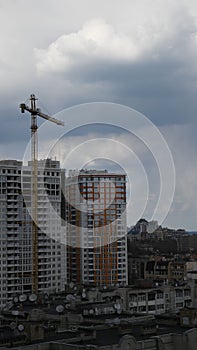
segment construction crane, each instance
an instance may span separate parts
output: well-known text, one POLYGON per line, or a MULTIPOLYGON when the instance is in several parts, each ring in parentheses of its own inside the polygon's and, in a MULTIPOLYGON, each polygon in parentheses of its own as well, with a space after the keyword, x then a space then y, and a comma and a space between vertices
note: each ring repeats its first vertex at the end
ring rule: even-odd
POLYGON ((63 126, 64 124, 63 122, 47 115, 41 112, 36 106, 36 101, 37 99, 34 94, 30 94, 30 107, 24 103, 20 104, 20 108, 22 113, 29 112, 31 115, 31 155, 32 177, 32 199, 31 203, 32 211, 31 215, 32 217, 32 292, 37 294, 38 290, 38 212, 37 208, 38 202, 38 186, 37 182, 38 176, 38 139, 37 132, 38 128, 37 123, 37 116, 38 116, 59 125, 63 126))

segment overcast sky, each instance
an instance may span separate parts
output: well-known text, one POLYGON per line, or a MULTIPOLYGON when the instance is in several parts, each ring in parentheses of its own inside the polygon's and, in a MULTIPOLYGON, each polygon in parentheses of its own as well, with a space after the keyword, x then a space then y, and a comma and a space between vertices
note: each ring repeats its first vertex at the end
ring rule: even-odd
MULTIPOLYGON (((83 103, 102 101, 116 103, 132 107, 147 116, 159 129, 164 136, 173 155, 176 171, 176 190, 172 207, 163 225, 167 225, 176 228, 197 229, 197 162, 196 158, 197 138, 197 15, 197 0, 113 0, 71 0, 0 0, 0 43, 1 47, 0 66, 0 116, 1 120, 0 137, 0 159, 13 158, 22 159, 29 139, 29 116, 20 114, 18 106, 27 99, 30 93, 35 93, 39 98, 39 107, 46 113, 54 114, 66 108, 83 103)), ((79 131, 70 138, 70 144, 74 146, 80 140, 85 140, 87 131, 89 135, 109 134, 109 138, 113 137, 113 130, 102 130, 98 128, 95 130, 79 131)), ((146 169, 151 181, 154 177, 154 168, 150 161, 146 169)), ((129 136, 119 132, 120 141, 129 136)), ((89 160, 84 157, 84 163, 89 160)))

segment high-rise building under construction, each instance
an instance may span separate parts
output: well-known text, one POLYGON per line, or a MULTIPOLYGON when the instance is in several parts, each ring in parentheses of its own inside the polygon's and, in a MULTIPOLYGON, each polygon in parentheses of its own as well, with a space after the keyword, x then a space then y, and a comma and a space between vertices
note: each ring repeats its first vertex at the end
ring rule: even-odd
POLYGON ((81 170, 78 174, 71 171, 66 183, 67 219, 68 223, 67 236, 67 242, 68 246, 67 255, 67 278, 69 282, 106 286, 113 285, 127 285, 127 269, 126 206, 126 174, 110 173, 106 171, 88 170, 81 170))

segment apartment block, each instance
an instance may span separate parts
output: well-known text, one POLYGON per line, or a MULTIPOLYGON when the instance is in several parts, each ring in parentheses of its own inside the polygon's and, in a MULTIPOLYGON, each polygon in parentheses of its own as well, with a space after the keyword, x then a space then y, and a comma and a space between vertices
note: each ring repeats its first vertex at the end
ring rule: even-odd
MULTIPOLYGON (((64 290, 66 279, 66 263, 65 226, 62 226, 62 220, 61 216, 62 210, 62 196, 61 189, 64 185, 65 177, 65 172, 60 167, 60 162, 52 159, 38 160, 38 174, 37 185, 38 187, 37 202, 38 215, 37 219, 38 225, 38 287, 39 291, 58 292, 56 291, 64 290)), ((32 163, 30 161, 27 166, 23 166, 23 194, 26 206, 28 211, 31 212, 32 208, 31 185, 31 173, 32 163)))
POLYGON ((93 170, 81 170, 76 176, 75 172, 70 172, 66 182, 66 194, 67 208, 66 212, 68 224, 68 233, 67 242, 68 246, 67 257, 67 263, 68 273, 67 277, 69 282, 97 285, 123 285, 127 284, 127 253, 126 222, 126 178, 125 174, 110 173, 105 170, 101 171, 93 170))
POLYGON ((175 287, 170 285, 165 286, 161 286, 157 288, 143 289, 134 289, 128 293, 128 311, 132 313, 136 313, 161 314, 167 312, 172 312, 176 313, 177 312, 185 307, 192 307, 194 302, 193 295, 193 285, 186 284, 183 286, 179 286, 175 287))
POLYGON ((185 280, 183 279, 186 278, 187 273, 186 266, 186 262, 179 261, 173 260, 175 261, 167 260, 160 260, 158 261, 152 260, 146 262, 145 268, 144 275, 145 278, 157 281, 161 281, 174 282, 181 280, 185 280))
POLYGON ((15 293, 22 293, 31 291, 31 222, 30 218, 25 208, 21 188, 21 173, 22 163, 15 160, 6 160, 4 161, 0 161, 0 254, 1 258, 0 277, 0 293, 1 305, 5 304, 8 299, 15 293))
MULTIPOLYGON (((31 162, 25 166, 21 162, 14 160, 2 160, 0 163, 0 256, 1 260, 0 275, 0 292, 1 306, 3 305, 15 295, 21 294, 30 293, 32 288, 32 228, 31 207, 32 201, 31 166, 31 162)), ((65 227, 62 228, 61 221, 61 187, 64 180, 64 172, 60 169, 60 165, 58 161, 54 161, 50 160, 38 161, 38 264, 38 271, 39 291, 43 291, 47 292, 63 290, 66 279, 66 249, 65 244, 62 244, 65 234, 65 227)))

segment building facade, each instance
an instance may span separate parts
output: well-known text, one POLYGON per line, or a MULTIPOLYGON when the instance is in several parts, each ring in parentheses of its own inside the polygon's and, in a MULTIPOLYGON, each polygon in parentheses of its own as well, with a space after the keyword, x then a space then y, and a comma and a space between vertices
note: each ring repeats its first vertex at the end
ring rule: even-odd
POLYGON ((1 258, 0 277, 0 293, 1 305, 4 305, 14 293, 22 293, 31 291, 31 221, 29 216, 25 209, 21 188, 21 173, 22 163, 14 160, 6 160, 4 161, 0 161, 0 254, 1 258))
POLYGON ((182 261, 162 260, 157 261, 153 260, 149 260, 151 261, 147 261, 145 265, 144 276, 146 279, 150 279, 156 281, 176 282, 186 279, 187 273, 187 267, 186 262, 182 261))
MULTIPOLYGON (((64 185, 65 177, 65 171, 60 168, 60 162, 52 159, 38 160, 38 175, 37 184, 38 188, 37 201, 38 240, 38 290, 41 291, 56 292, 64 289, 66 281, 66 263, 65 226, 62 225, 62 220, 61 216, 62 212, 62 195, 61 190, 64 185)), ((22 190, 27 210, 31 213, 32 208, 31 195, 31 161, 28 165, 23 167, 23 174, 22 179, 23 183, 22 190)))
POLYGON ((77 175, 71 171, 66 182, 66 190, 68 234, 67 242, 68 246, 67 257, 67 265, 68 273, 67 277, 69 282, 106 286, 113 285, 123 285, 127 284, 127 258, 126 217, 126 178, 125 174, 113 174, 106 171, 86 170, 81 170, 77 175))
MULTIPOLYGON (((1 306, 3 305, 15 295, 21 294, 30 293, 32 288, 32 236, 31 199, 31 163, 23 167, 23 163, 15 160, 5 160, 0 162, 0 255, 1 259, 0 276, 0 292, 1 306)), ((63 290, 66 280, 66 248, 63 242, 65 231, 61 224, 61 215, 57 217, 54 213, 61 214, 61 187, 64 180, 64 173, 60 168, 59 162, 50 160, 38 161, 38 283, 39 291, 43 291, 47 292, 63 290)))

